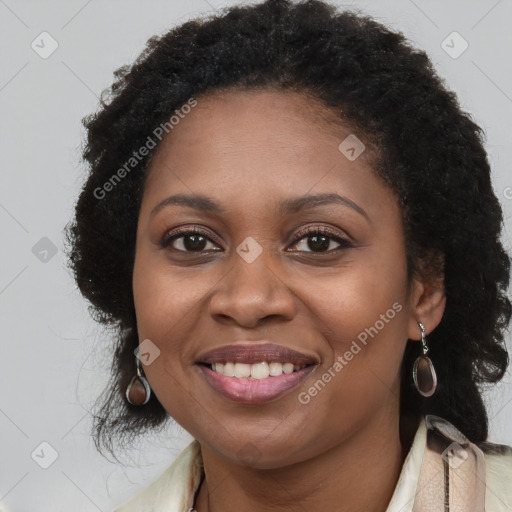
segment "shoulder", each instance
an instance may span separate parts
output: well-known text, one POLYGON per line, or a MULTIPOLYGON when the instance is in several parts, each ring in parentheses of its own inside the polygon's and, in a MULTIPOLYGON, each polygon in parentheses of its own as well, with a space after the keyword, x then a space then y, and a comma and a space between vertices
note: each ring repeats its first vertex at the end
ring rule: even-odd
POLYGON ((199 442, 195 439, 182 451, 176 459, 157 479, 119 506, 114 512, 182 512, 192 508, 195 492, 199 485, 202 475, 202 461, 199 442))
POLYGON ((454 500, 466 505, 477 503, 475 510, 484 508, 488 512, 512 512, 512 447, 488 442, 473 443, 450 422, 440 417, 428 414, 425 418, 426 427, 428 431, 426 453, 436 453, 435 457, 444 468, 444 472, 449 475, 449 485, 453 490, 454 500))
POLYGON ((486 503, 490 511, 508 511, 512 510, 512 447, 506 445, 496 444, 487 442, 477 444, 485 455, 486 469, 486 503))

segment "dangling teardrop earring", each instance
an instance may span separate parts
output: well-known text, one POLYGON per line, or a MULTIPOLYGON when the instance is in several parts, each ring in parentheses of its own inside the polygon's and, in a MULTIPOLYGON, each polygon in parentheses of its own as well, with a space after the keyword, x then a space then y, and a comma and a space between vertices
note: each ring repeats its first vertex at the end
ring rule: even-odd
POLYGON ((429 397, 433 395, 437 386, 437 376, 432 362, 427 355, 429 349, 426 342, 426 333, 425 328, 421 322, 418 323, 421 331, 421 338, 423 354, 416 359, 413 368, 413 377, 416 388, 421 395, 425 397, 429 397))
POLYGON ((140 361, 138 357, 136 357, 136 375, 131 380, 126 389, 125 395, 128 402, 132 405, 138 406, 145 405, 149 401, 151 394, 151 389, 148 382, 141 372, 140 365, 140 361))

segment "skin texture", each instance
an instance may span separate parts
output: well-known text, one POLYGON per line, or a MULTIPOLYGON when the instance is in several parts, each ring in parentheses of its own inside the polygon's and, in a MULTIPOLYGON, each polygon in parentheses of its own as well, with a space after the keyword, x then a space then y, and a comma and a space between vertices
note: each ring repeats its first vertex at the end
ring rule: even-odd
POLYGON ((143 368, 154 393, 171 416, 201 443, 206 478, 196 497, 196 511, 225 511, 318 510, 361 511, 384 511, 393 493, 406 452, 399 439, 399 404, 400 366, 407 338, 420 340, 419 320, 429 333, 439 324, 446 304, 442 281, 427 282, 415 278, 408 290, 406 258, 400 209, 392 192, 371 170, 371 148, 351 162, 337 149, 352 129, 329 121, 335 114, 300 94, 267 90, 200 96, 197 105, 169 134, 150 163, 139 216, 133 284, 139 339, 149 339, 160 349, 160 356, 143 368), (238 404, 222 396, 208 384, 194 362, 201 352, 242 340, 268 340, 313 355, 321 362, 299 388, 265 404, 238 404), (374 325, 397 301, 402 308, 308 404, 301 404, 297 398, 327 371, 364 329, 374 325), (334 192, 348 198, 365 210, 367 218, 348 206, 336 204, 322 205, 282 217, 276 211, 283 200, 303 195, 334 192), (176 205, 166 206, 151 217, 151 211, 162 200, 176 193, 209 195, 226 209, 220 215, 176 205), (201 227, 210 240, 199 248, 210 251, 203 255, 185 251, 184 237, 163 248, 158 245, 163 237, 177 227, 201 227), (352 244, 344 247, 334 240, 317 252, 308 247, 308 235, 294 242, 299 229, 325 226, 352 244), (258 241, 264 252, 249 264, 235 250, 248 235, 258 241), (259 454, 249 463, 237 454, 251 443, 259 454))

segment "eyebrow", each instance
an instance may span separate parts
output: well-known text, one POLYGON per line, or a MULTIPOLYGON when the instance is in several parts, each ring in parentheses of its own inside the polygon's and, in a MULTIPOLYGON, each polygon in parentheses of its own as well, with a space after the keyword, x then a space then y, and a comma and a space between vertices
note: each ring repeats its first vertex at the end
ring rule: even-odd
MULTIPOLYGON (((289 215, 304 210, 327 204, 340 204, 349 207, 370 221, 368 214, 363 208, 349 198, 340 195, 336 193, 323 193, 312 195, 306 195, 288 199, 283 201, 279 207, 279 212, 281 216, 289 215)), ((163 208, 170 205, 178 205, 192 208, 197 210, 220 214, 225 213, 226 209, 210 197, 202 195, 194 195, 178 194, 166 198, 157 204, 150 213, 150 219, 163 208)))

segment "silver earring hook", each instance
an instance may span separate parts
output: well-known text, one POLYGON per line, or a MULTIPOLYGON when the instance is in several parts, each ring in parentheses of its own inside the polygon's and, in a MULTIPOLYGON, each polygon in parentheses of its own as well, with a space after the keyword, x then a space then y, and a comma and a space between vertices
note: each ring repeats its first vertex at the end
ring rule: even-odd
POLYGON ((140 361, 139 357, 136 357, 136 370, 137 376, 142 377, 142 375, 140 367, 140 361))
POLYGON ((426 342, 426 330, 424 326, 421 322, 418 322, 419 328, 420 326, 421 335, 421 339, 423 351, 423 355, 425 355, 427 354, 429 350, 427 345, 426 342))

